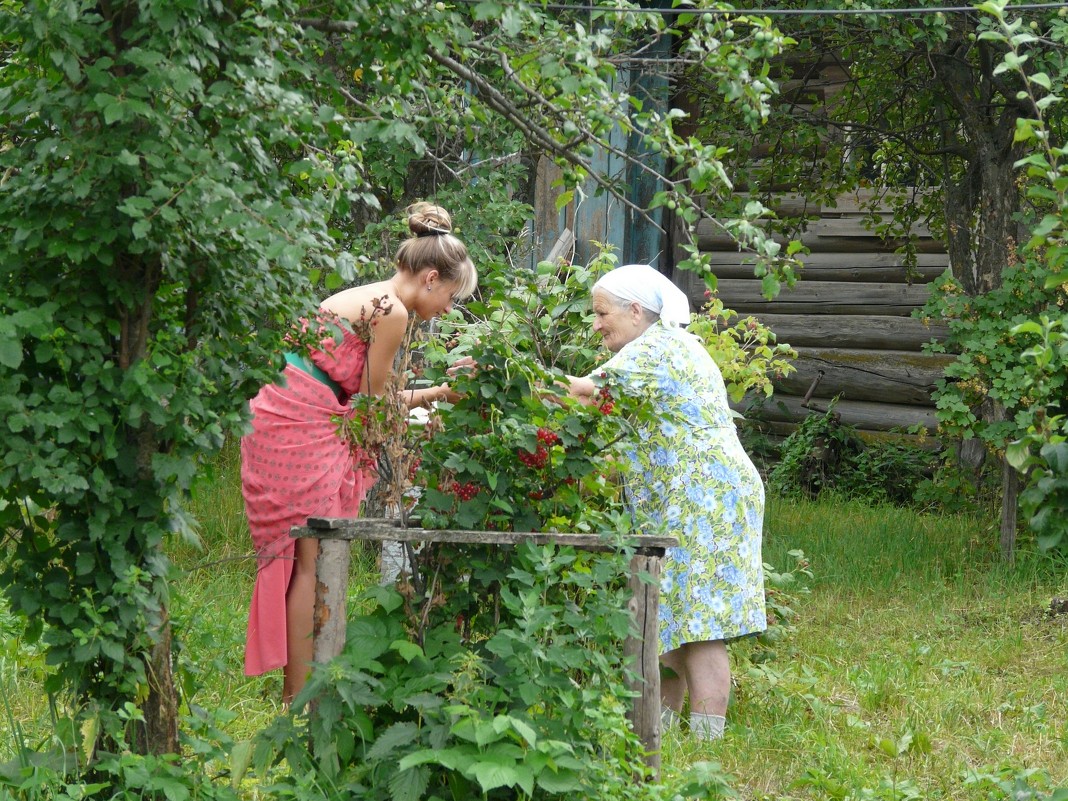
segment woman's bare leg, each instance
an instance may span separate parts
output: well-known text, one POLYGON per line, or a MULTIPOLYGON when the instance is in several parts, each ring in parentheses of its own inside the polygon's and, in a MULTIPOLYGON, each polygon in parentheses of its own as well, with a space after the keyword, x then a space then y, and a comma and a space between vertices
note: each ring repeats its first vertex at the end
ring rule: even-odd
POLYGON ((662 706, 669 708, 678 713, 682 710, 687 688, 685 667, 682 649, 675 649, 660 656, 660 664, 669 669, 675 675, 669 676, 662 673, 661 680, 661 700, 662 706))
POLYGON ((691 711, 700 714, 725 716, 730 690, 730 673, 727 647, 723 640, 687 643, 680 649, 684 663, 686 683, 689 694, 691 711))
POLYGON ((296 540, 294 554, 295 562, 286 596, 287 662, 283 670, 283 703, 289 704, 304 686, 313 654, 313 616, 315 597, 315 578, 318 553, 318 540, 300 537, 296 540))

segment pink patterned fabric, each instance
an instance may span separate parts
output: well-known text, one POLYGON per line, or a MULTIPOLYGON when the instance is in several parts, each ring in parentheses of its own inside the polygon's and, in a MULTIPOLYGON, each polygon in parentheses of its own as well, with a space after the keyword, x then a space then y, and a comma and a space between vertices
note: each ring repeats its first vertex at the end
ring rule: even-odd
MULTIPOLYGON (((257 574, 249 612, 244 673, 253 676, 284 666, 288 660, 286 637, 286 594, 293 569, 295 542, 289 535, 292 526, 304 524, 309 517, 355 517, 365 496, 377 477, 367 460, 340 437, 336 417, 352 415, 348 394, 339 399, 330 388, 300 369, 288 364, 284 372, 285 385, 266 385, 250 403, 253 430, 241 439, 242 487, 252 538, 257 554, 257 574)), ((351 395, 358 391, 362 383, 368 344, 349 330, 344 331, 342 341, 333 347, 326 345, 330 353, 312 352, 313 361, 351 395)))

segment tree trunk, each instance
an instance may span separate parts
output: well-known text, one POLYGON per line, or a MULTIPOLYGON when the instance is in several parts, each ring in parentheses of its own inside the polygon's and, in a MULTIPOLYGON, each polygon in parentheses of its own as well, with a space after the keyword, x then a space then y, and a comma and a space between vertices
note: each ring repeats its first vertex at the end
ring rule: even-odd
MULTIPOLYGON (((979 66, 973 70, 954 55, 935 55, 931 61, 948 103, 956 110, 961 131, 949 134, 968 147, 967 166, 962 182, 945 186, 945 212, 952 273, 967 294, 974 296, 989 292, 1001 286, 1003 269, 1016 259, 1017 226, 1014 217, 1021 207, 1014 164, 1022 156, 1022 148, 1014 140, 1016 118, 1025 110, 1004 102, 995 102, 998 93, 1012 98, 1011 87, 1001 86, 993 71, 1001 56, 981 42, 979 66)), ((1015 541, 1017 478, 1011 467, 1004 465, 1002 473, 1001 552, 1003 560, 1012 561, 1015 541)), ((997 418, 1003 418, 1005 411, 993 402, 997 418)))
POLYGON ((142 707, 145 723, 135 740, 138 750, 146 754, 170 754, 179 752, 178 727, 178 700, 173 677, 172 658, 172 633, 167 608, 161 610, 160 622, 155 634, 155 643, 149 654, 146 667, 150 692, 142 707))

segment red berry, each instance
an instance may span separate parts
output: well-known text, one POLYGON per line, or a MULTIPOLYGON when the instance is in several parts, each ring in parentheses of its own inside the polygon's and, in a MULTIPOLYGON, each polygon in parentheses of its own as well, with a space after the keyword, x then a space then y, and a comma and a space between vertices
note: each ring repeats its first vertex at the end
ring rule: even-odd
POLYGON ((599 406, 600 412, 605 415, 609 414, 613 411, 614 407, 614 402, 608 401, 599 406))
POLYGON ((552 446, 560 443, 560 438, 556 433, 544 428, 539 428, 537 431, 537 439, 541 442, 551 447, 552 446))

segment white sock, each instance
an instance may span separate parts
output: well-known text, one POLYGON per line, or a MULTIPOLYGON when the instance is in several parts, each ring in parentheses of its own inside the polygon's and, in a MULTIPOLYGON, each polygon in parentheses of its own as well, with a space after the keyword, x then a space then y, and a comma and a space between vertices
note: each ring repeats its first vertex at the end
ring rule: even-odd
POLYGON ((708 740, 718 739, 722 737, 724 732, 725 720, 725 716, 703 714, 691 712, 690 719, 690 729, 699 739, 708 740))

